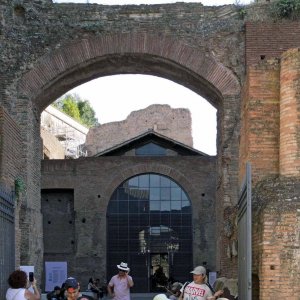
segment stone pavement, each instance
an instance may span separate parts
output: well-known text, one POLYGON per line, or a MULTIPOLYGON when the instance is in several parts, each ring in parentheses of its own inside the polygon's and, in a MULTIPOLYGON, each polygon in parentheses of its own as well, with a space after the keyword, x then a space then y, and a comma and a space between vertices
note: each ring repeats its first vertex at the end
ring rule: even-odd
MULTIPOLYGON (((153 299, 155 295, 159 294, 159 292, 157 293, 131 293, 131 300, 151 300, 153 299)), ((46 300, 46 295, 44 292, 41 296, 41 298, 42 300, 46 300)), ((104 300, 109 300, 112 298, 106 297, 105 297, 101 299, 103 299, 104 300)), ((86 293, 86 294, 88 293, 84 292, 82 293, 86 293)))
POLYGON ((159 292, 157 293, 131 293, 131 300, 151 300, 153 299, 155 295, 159 294, 159 292))

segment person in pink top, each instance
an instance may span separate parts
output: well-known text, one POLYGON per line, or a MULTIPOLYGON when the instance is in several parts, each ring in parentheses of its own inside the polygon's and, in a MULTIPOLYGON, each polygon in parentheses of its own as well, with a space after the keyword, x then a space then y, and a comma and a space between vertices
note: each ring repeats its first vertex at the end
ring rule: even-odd
POLYGON ((120 265, 117 265, 118 270, 118 274, 113 276, 109 282, 107 288, 109 296, 114 300, 130 300, 130 288, 134 285, 132 277, 128 274, 130 270, 127 264, 128 263, 121 262, 120 265))

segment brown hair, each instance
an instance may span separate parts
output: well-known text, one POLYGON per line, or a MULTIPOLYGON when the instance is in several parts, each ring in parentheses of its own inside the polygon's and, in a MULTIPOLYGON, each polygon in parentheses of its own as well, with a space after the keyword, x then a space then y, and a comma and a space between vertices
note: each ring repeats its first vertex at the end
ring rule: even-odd
POLYGON ((15 270, 17 271, 12 272, 9 277, 8 279, 8 283, 10 287, 15 289, 20 288, 26 288, 27 282, 27 276, 26 272, 19 270, 15 270))

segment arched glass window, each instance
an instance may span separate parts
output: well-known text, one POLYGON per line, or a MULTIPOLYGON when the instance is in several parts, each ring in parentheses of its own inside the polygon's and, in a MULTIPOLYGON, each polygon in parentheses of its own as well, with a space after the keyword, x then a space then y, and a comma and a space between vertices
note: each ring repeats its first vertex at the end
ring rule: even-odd
POLYGON ((123 261, 128 262, 135 282, 135 292, 156 292, 163 283, 153 282, 155 271, 161 266, 167 279, 171 277, 178 281, 184 281, 192 268, 192 210, 191 203, 186 193, 178 184, 168 177, 157 174, 149 173, 133 177, 124 182, 116 189, 111 197, 108 207, 107 214, 107 274, 109 278, 116 273, 116 265, 123 261))

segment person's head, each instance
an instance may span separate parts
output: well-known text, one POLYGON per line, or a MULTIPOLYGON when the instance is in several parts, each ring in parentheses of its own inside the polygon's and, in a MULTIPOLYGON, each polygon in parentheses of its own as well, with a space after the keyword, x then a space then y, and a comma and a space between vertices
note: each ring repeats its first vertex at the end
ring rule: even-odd
POLYGON ((78 298, 79 292, 80 287, 78 282, 75 278, 71 277, 69 277, 65 282, 66 295, 68 300, 74 300, 78 298))
POLYGON ((117 266, 119 272, 119 276, 125 276, 130 270, 127 264, 128 263, 122 262, 118 265, 117 266))
POLYGON ((60 294, 61 290, 62 289, 58 286, 55 286, 54 289, 55 294, 58 295, 60 294))
POLYGON ((28 281, 26 272, 19 270, 15 270, 17 271, 12 272, 9 277, 8 279, 8 283, 11 288, 15 289, 22 288, 26 288, 27 284, 28 281))
POLYGON ((163 271, 163 270, 162 266, 158 266, 157 270, 155 271, 158 273, 162 273, 163 271))
POLYGON ((178 282, 174 282, 171 287, 171 291, 173 294, 177 294, 180 293, 180 290, 182 287, 183 286, 182 283, 178 282))
POLYGON ((94 281, 92 277, 89 279, 89 283, 94 283, 94 281))
POLYGON ((202 266, 199 266, 195 267, 193 271, 190 272, 193 274, 193 281, 196 283, 200 284, 205 282, 206 276, 206 269, 202 266))
POLYGON ((164 294, 160 294, 156 295, 153 299, 154 300, 169 300, 169 298, 166 298, 168 297, 164 294))

